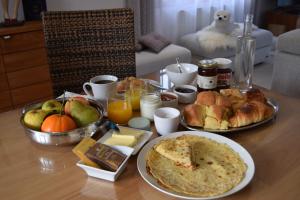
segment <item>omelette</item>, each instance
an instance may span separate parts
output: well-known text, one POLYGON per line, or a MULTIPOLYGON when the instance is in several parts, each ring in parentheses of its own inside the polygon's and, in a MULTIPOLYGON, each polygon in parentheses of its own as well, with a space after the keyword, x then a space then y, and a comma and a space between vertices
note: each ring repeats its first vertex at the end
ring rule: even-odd
MULTIPOLYGON (((170 158, 170 154, 161 154, 162 150, 157 151, 156 148, 160 146, 160 142, 148 152, 147 159, 147 170, 160 184, 174 191, 196 197, 208 197, 222 194, 228 191, 240 183, 244 176, 247 169, 246 165, 237 153, 232 150, 228 145, 219 143, 204 137, 192 135, 185 135, 178 137, 160 141, 165 144, 167 140, 169 144, 176 144, 175 140, 182 140, 191 145, 191 155, 188 155, 192 160, 194 167, 193 169, 188 168, 178 164, 178 159, 181 157, 174 158, 170 158)), ((178 150, 178 148, 172 147, 168 149, 178 150)))

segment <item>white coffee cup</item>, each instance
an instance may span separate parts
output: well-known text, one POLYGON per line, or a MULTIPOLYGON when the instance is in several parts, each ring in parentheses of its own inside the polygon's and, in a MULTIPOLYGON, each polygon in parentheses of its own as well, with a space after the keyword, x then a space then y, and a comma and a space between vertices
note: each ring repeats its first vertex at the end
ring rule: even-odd
POLYGON ((169 107, 158 108, 154 113, 154 121, 157 132, 161 135, 166 135, 168 134, 176 131, 178 127, 179 123, 180 111, 177 109, 169 107))
POLYGON ((97 99, 102 100, 106 100, 115 95, 116 91, 116 87, 118 79, 116 76, 108 75, 98 75, 100 76, 96 76, 90 79, 90 82, 85 82, 83 85, 83 89, 86 94, 97 99), (87 89, 87 86, 90 86, 92 90, 93 91, 91 91, 87 89))

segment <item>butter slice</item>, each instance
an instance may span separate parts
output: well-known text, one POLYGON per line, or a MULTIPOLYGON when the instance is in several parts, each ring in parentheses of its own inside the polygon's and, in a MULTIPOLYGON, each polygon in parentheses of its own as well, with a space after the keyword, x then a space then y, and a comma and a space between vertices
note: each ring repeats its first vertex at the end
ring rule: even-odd
POLYGON ((136 130, 124 127, 119 127, 120 131, 121 132, 117 134, 122 135, 135 136, 137 140, 138 139, 144 134, 144 131, 142 130, 136 130))
POLYGON ((111 145, 118 145, 132 147, 136 145, 137 141, 136 137, 131 135, 127 135, 115 134, 115 133, 111 136, 113 137, 108 138, 104 143, 104 144, 111 145))

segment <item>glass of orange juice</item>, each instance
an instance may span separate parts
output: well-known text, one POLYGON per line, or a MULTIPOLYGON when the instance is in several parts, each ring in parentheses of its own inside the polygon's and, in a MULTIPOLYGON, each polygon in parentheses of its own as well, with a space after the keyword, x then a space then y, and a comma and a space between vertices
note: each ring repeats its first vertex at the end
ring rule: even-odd
POLYGON ((126 94, 120 94, 116 96, 109 99, 108 102, 107 110, 108 118, 112 121, 118 124, 122 125, 126 125, 129 120, 131 119, 132 115, 132 106, 130 100, 126 94))
POLYGON ((145 91, 146 90, 146 86, 144 82, 142 83, 144 84, 139 83, 137 84, 134 82, 132 82, 126 92, 127 97, 130 99, 131 105, 133 110, 136 111, 140 110, 140 99, 142 95, 145 91))

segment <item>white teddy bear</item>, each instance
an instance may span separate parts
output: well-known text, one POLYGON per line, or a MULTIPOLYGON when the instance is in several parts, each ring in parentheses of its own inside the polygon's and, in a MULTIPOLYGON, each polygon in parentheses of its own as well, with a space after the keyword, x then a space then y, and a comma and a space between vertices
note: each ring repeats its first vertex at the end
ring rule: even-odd
POLYGON ((222 10, 218 11, 217 11, 214 16, 214 20, 211 25, 208 26, 203 29, 203 31, 208 31, 221 33, 229 35, 236 29, 239 28, 239 25, 234 23, 230 21, 231 14, 228 11, 222 10))
MULTIPOLYGON (((237 23, 233 23, 230 19, 231 16, 229 12, 225 10, 221 10, 216 12, 214 16, 214 20, 211 25, 208 26, 204 28, 197 33, 199 43, 202 48, 203 48, 207 51, 211 52, 217 49, 218 48, 235 48, 236 46, 236 37, 240 35, 242 35, 243 29, 243 24, 237 23)), ((254 29, 256 28, 258 27, 254 27, 254 29)))

